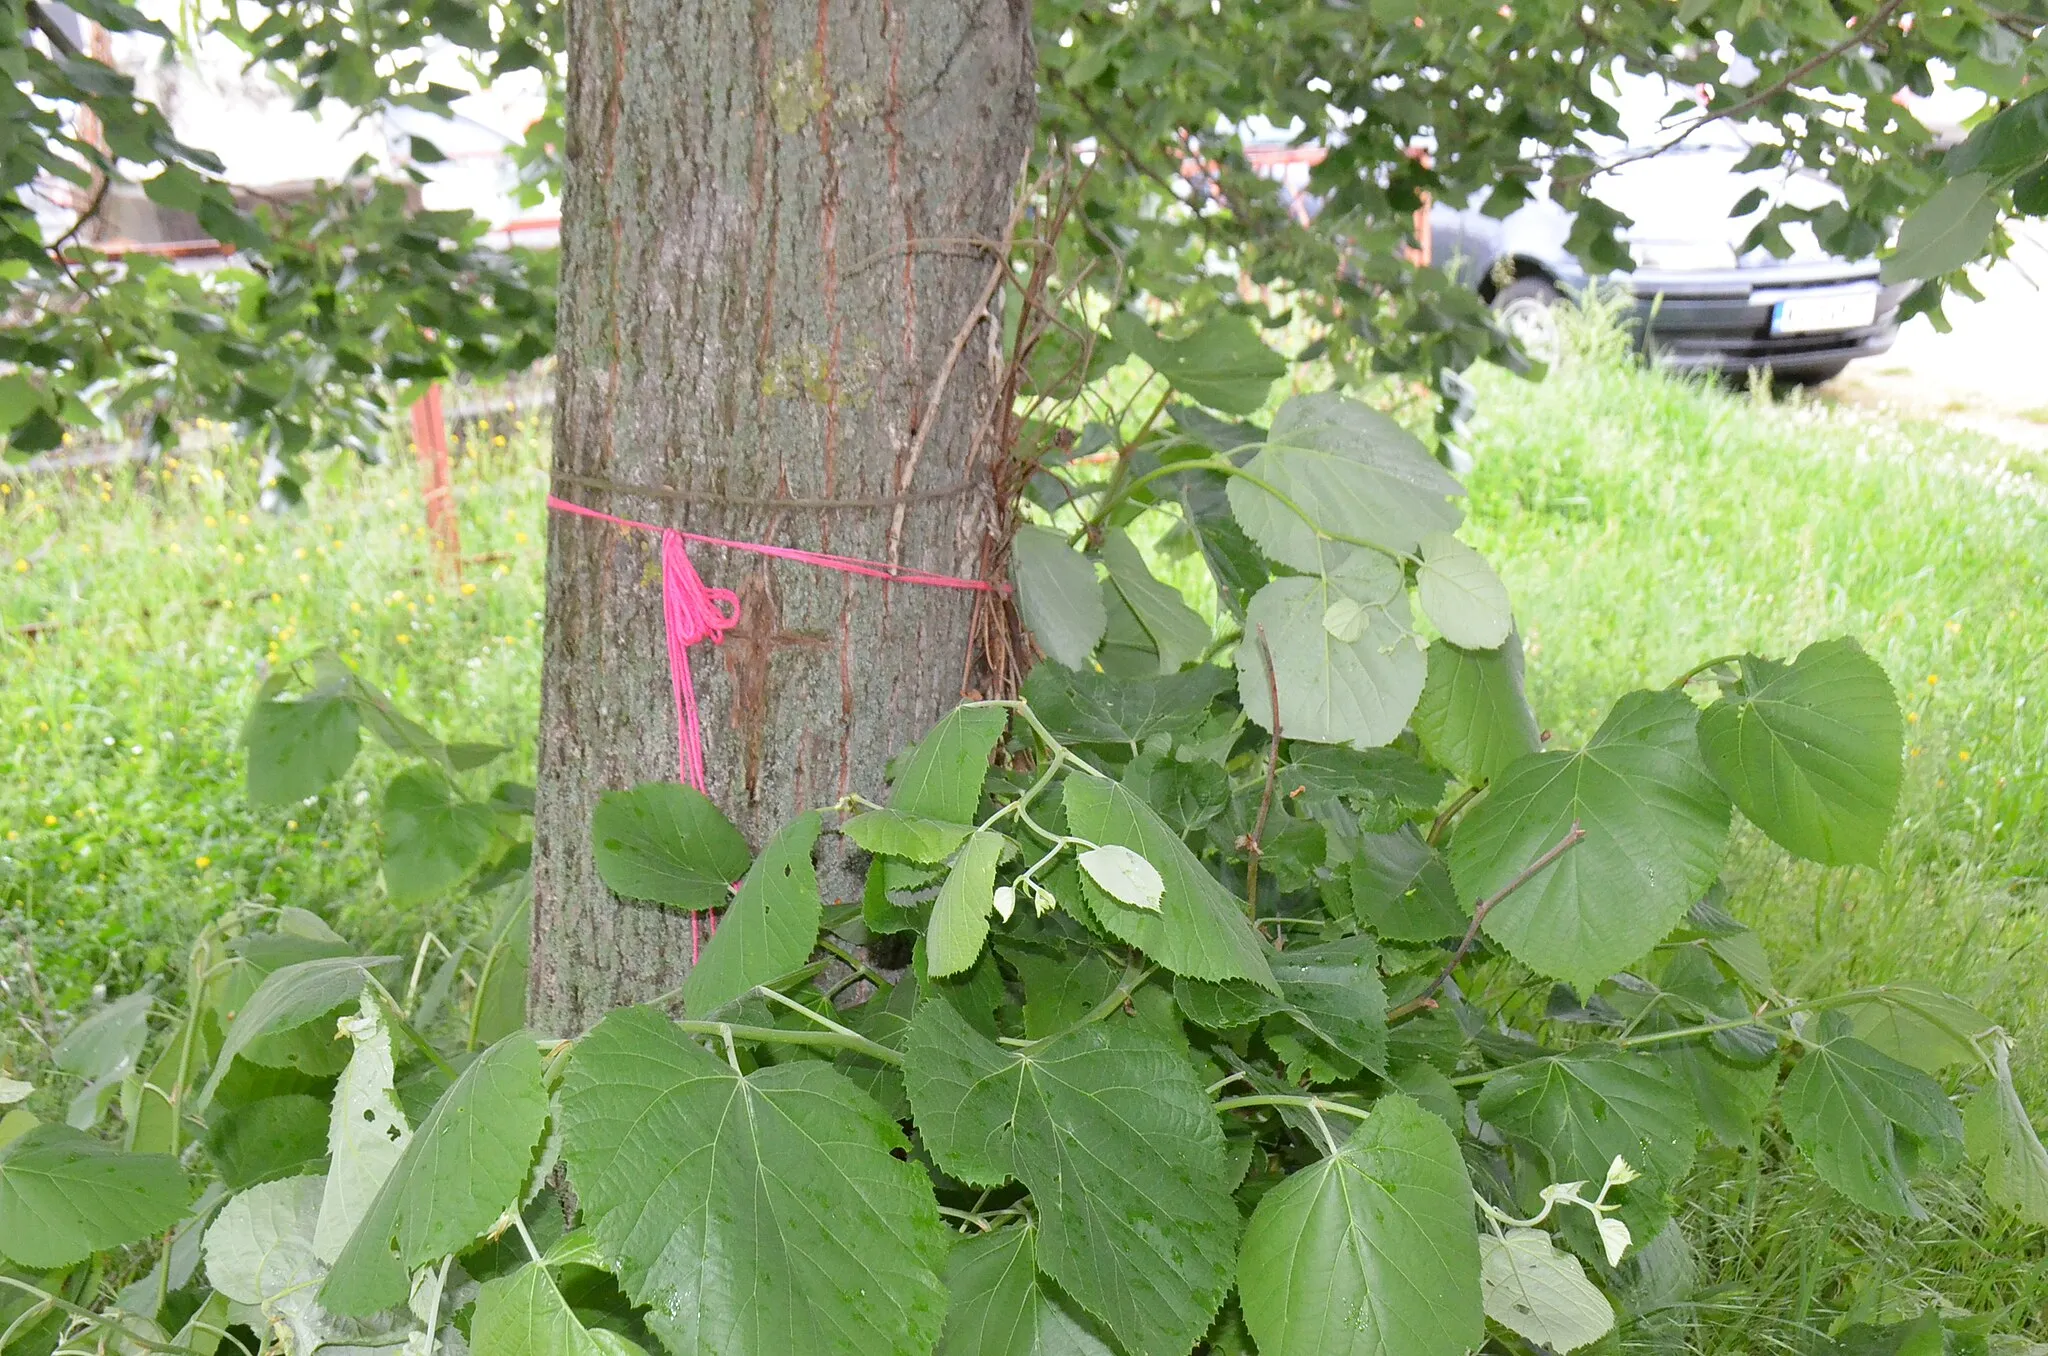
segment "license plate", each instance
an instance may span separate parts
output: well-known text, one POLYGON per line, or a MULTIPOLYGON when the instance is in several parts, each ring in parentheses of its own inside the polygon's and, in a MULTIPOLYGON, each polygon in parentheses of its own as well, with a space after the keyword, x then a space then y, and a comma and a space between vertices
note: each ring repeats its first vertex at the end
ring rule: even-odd
POLYGON ((1820 292, 1782 297, 1773 304, 1769 331, 1774 335, 1783 335, 1848 330, 1867 327, 1875 323, 1878 297, 1876 289, 1860 289, 1820 292))

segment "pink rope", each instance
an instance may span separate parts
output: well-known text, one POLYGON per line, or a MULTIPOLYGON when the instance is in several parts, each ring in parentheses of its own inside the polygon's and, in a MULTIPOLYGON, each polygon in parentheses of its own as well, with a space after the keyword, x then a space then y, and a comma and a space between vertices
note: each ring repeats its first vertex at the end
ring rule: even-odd
MULTIPOLYGON (((706 640, 717 646, 740 619, 740 603, 733 590, 706 587, 688 555, 687 543, 696 542, 715 547, 793 561, 849 574, 923 586, 1008 594, 1008 586, 932 573, 885 562, 705 536, 607 514, 549 495, 548 508, 626 528, 660 534, 664 622, 678 730, 679 780, 707 795, 701 730, 688 648, 706 640)), ((693 965, 699 959, 702 939, 715 935, 716 918, 690 912, 693 965)))

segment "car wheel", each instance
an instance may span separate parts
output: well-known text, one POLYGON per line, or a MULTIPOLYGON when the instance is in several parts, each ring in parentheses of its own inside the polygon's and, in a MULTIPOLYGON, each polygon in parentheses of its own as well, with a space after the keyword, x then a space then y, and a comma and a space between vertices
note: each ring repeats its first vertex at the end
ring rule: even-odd
POLYGON ((1515 340, 1530 358, 1545 363, 1554 363, 1560 356, 1562 345, 1556 309, 1562 297, 1549 280, 1541 277, 1522 277, 1514 280, 1496 294, 1492 303, 1502 329, 1515 340))

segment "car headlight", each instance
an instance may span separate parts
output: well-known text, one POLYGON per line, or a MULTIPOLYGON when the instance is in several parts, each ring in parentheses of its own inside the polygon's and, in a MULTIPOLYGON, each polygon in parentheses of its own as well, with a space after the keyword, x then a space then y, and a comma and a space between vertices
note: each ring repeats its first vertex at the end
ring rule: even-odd
POLYGON ((1726 242, 1659 239, 1631 239, 1628 243, 1638 269, 1677 272, 1729 269, 1736 266, 1734 251, 1726 242))

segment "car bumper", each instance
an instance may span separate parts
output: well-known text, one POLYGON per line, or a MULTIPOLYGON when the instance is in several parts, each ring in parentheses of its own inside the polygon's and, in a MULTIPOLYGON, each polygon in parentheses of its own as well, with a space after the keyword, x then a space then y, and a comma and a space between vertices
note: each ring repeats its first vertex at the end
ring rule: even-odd
POLYGON ((1662 363, 1683 370, 1707 370, 1738 375, 1761 368, 1786 378, 1831 374, 1850 360, 1882 354, 1891 347, 1898 331, 1898 310, 1911 285, 1878 286, 1874 321, 1866 326, 1774 335, 1771 323, 1777 301, 1805 293, 1878 285, 1873 272, 1790 268, 1783 270, 1730 270, 1718 273, 1657 275, 1640 273, 1618 280, 1631 302, 1639 345, 1662 363))

